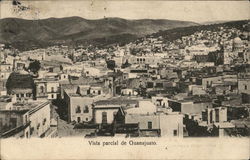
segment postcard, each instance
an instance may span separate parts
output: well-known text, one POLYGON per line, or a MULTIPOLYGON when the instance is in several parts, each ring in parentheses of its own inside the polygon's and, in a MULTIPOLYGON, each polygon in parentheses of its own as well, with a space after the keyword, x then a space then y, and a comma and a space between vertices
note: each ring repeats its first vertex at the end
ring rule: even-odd
POLYGON ((250 26, 250 8, 249 1, 241 0, 220 1, 196 0, 89 0, 1 0, 0 5, 0 155, 2 160, 17 159, 122 159, 249 159, 250 155, 250 45, 249 40, 250 26))

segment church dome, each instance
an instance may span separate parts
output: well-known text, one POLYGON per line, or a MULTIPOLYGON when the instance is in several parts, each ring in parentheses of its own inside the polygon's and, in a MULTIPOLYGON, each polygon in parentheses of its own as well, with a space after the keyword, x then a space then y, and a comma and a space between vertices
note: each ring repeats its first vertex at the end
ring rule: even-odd
POLYGON ((233 42, 235 43, 233 44, 242 44, 243 43, 241 39, 239 37, 235 37, 237 38, 234 38, 233 42))

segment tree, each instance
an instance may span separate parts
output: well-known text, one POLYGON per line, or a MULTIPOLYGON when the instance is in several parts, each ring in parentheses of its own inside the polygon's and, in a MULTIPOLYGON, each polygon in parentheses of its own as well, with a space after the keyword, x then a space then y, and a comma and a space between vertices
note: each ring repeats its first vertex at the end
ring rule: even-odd
POLYGON ((139 87, 138 94, 142 96, 142 97, 146 97, 147 95, 147 88, 146 88, 142 85, 140 83, 139 87))
POLYGON ((107 69, 108 68, 112 70, 114 69, 116 65, 114 60, 108 60, 109 61, 106 61, 107 65, 107 69))
POLYGON ((29 65, 28 69, 32 71, 34 73, 36 73, 40 70, 41 66, 40 62, 37 60, 34 61, 29 64, 29 65))

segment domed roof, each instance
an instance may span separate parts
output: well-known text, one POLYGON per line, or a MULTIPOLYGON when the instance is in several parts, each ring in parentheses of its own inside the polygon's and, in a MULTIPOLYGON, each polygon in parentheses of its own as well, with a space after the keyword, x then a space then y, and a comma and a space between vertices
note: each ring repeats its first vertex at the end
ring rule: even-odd
POLYGON ((233 42, 236 43, 241 44, 242 42, 242 41, 239 37, 235 37, 237 38, 234 38, 233 42))
POLYGON ((9 94, 13 89, 33 89, 34 87, 34 81, 30 74, 24 74, 16 72, 12 72, 9 77, 6 83, 6 87, 9 94))

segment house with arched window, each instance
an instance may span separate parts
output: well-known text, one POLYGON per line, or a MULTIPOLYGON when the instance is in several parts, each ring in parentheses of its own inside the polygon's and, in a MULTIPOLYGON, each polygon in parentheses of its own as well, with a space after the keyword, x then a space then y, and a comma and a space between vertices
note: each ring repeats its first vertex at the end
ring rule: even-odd
POLYGON ((97 101, 102 100, 109 98, 111 96, 105 93, 109 92, 103 88, 105 87, 90 85, 80 85, 72 89, 64 89, 64 99, 68 108, 68 121, 70 122, 74 121, 78 123, 87 122, 88 122, 92 121, 93 115, 93 103, 97 101))
POLYGON ((120 107, 131 108, 133 108, 137 106, 138 104, 138 100, 134 99, 119 97, 117 98, 113 98, 105 100, 96 101, 93 105, 93 119, 94 123, 99 124, 109 124, 113 123, 115 116, 118 111, 120 107))
POLYGON ((35 83, 36 89, 35 88, 36 93, 35 95, 36 99, 57 99, 57 98, 59 94, 59 82, 55 79, 44 79, 40 78, 42 79, 35 79, 35 83))

